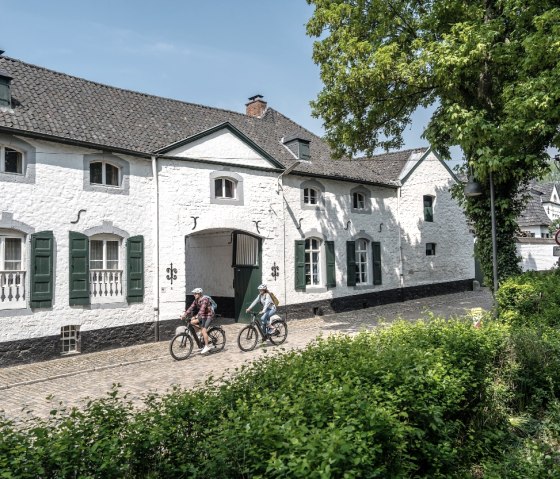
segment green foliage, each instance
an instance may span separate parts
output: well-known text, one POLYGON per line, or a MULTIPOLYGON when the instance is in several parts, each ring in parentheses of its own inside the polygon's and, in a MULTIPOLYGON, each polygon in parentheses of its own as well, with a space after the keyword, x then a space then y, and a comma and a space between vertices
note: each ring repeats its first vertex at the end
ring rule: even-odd
POLYGON ((555 269, 547 272, 527 272, 521 275, 510 278, 502 283, 496 297, 500 319, 514 325, 530 325, 540 327, 560 327, 560 270, 555 269))
MULTIPOLYGON (((162 396, 148 395, 139 411, 115 389, 104 399, 90 402, 84 410, 54 410, 49 420, 28 420, 18 425, 6 420, 0 423, 0 478, 156 478, 160 477, 267 478, 405 478, 556 477, 560 474, 558 444, 559 439, 560 333, 552 328, 515 327, 500 321, 486 320, 482 329, 475 329, 467 318, 449 321, 434 318, 413 324, 404 322, 352 337, 338 336, 320 340, 303 350, 284 352, 243 367, 194 391, 174 390, 162 396)), ((513 289, 501 299, 515 301, 516 311, 535 311, 530 287, 513 289)))
MULTIPOLYGON (((390 149, 402 147, 402 133, 410 123, 412 114, 418 107, 437 106, 424 133, 434 149, 447 159, 451 145, 460 146, 475 177, 487 188, 491 172, 495 184, 500 257, 498 261, 500 276, 504 278, 519 272, 513 263, 515 222, 520 209, 518 196, 530 180, 542 177, 548 170, 547 148, 560 145, 560 9, 556 0, 530 0, 473 1, 453 0, 417 1, 307 0, 316 10, 307 25, 308 35, 319 38, 314 45, 313 58, 320 68, 324 88, 312 104, 314 114, 324 120, 326 138, 338 156, 365 152, 370 155, 378 148, 390 149)), ((480 245, 478 253, 487 277, 491 258, 488 254, 490 233, 488 195, 482 199, 468 200, 466 212, 476 230, 480 245)))

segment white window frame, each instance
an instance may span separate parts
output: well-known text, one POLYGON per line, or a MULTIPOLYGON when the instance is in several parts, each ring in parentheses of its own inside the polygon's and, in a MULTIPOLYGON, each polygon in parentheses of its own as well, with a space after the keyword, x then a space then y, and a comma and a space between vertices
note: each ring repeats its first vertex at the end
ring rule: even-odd
POLYGON ((0 229, 0 271, 25 271, 26 257, 26 247, 25 235, 19 232, 2 229, 0 229), (16 270, 5 270, 5 239, 19 239, 21 242, 21 246, 20 269, 16 270))
POLYGON ((323 242, 320 238, 314 237, 305 238, 305 279, 306 287, 314 287, 323 285, 322 276, 322 256, 323 242), (313 254, 317 254, 317 260, 313 262, 313 254), (316 274, 313 274, 313 266, 316 265, 316 274))
POLYGON ((214 178, 214 194, 215 198, 220 200, 223 199, 228 200, 232 200, 237 199, 237 183, 235 179, 225 176, 214 178), (226 181, 231 183, 232 196, 226 196, 226 181), (217 181, 221 181, 221 195, 216 194, 216 185, 215 187, 217 181))
POLYGON ((366 209, 366 196, 364 193, 360 192, 354 192, 352 198, 352 208, 355 210, 362 211, 366 209))
POLYGON ((92 160, 89 164, 89 179, 90 185, 98 186, 102 186, 110 188, 122 188, 122 168, 119 166, 109 161, 97 160, 92 160), (91 169, 92 165, 99 163, 102 165, 102 176, 101 183, 93 183, 91 175, 91 169), (117 176, 118 184, 116 185, 107 184, 106 171, 107 165, 117 169, 117 176))
POLYGON ((67 325, 61 327, 61 354, 64 355, 72 354, 80 352, 80 325, 67 325))
POLYGON ((18 149, 11 146, 10 147, 0 144, 0 173, 23 176, 25 172, 25 153, 18 149), (5 169, 5 152, 6 148, 10 149, 17 152, 21 155, 21 172, 7 172, 5 169))
POLYGON ((116 303, 123 302, 125 298, 126 286, 126 270, 124 260, 124 243, 123 238, 115 234, 105 233, 98 233, 89 237, 89 251, 88 266, 90 278, 90 299, 92 304, 116 303), (102 268, 92 268, 92 241, 102 241, 102 268), (108 242, 118 242, 118 259, 117 268, 108 268, 107 245, 108 242))
POLYGON ((315 188, 311 187, 305 187, 303 193, 303 200, 305 205, 308 205, 317 206, 319 202, 320 195, 319 191, 315 188))
POLYGON ((372 275, 370 273, 370 263, 371 265, 370 256, 370 242, 367 239, 361 238, 355 240, 355 253, 356 275, 356 286, 366 285, 370 284, 370 279, 372 275), (363 261, 360 255, 365 255, 365 261, 363 261), (364 279, 362 282, 362 278, 364 279))

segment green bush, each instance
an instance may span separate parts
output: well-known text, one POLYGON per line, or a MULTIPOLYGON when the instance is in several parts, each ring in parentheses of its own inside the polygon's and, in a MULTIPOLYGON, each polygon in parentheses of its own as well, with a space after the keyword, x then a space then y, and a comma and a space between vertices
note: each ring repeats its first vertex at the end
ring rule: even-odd
POLYGON ((547 272, 528 272, 508 279, 501 284, 496 296, 499 318, 503 321, 513 325, 524 325, 560 327, 560 269, 555 269, 547 272))
POLYGON ((194 391, 174 390, 164 395, 145 397, 144 407, 138 410, 114 388, 105 399, 90 402, 84 410, 55 411, 49 420, 28 421, 18 426, 8 421, 0 423, 0 477, 83 478, 164 478, 197 477, 228 478, 342 478, 438 478, 523 477, 506 473, 509 469, 532 474, 558 472, 557 439, 560 335, 553 330, 523 330, 498 322, 487 322, 482 329, 473 328, 470 320, 434 320, 412 324, 403 322, 353 337, 339 336, 320 340, 303 350, 271 356, 206 384, 204 388, 194 391))

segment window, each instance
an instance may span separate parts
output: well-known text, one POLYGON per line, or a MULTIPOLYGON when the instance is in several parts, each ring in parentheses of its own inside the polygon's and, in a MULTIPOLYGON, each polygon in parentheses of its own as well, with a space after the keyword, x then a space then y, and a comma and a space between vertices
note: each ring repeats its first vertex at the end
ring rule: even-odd
POLYGON ((434 197, 427 195, 423 196, 424 212, 424 220, 427 222, 433 222, 433 201, 434 197))
POLYGON ((24 271, 24 240, 23 235, 18 237, 17 233, 8 231, 0 232, 0 309, 10 309, 24 306, 26 293, 25 290, 25 283, 26 271, 24 271))
POLYGON ((98 161, 100 162, 90 162, 90 183, 92 184, 110 186, 121 186, 121 180, 120 169, 110 163, 98 161))
POLYGON ((103 302, 110 301, 122 300, 123 292, 122 284, 123 278, 123 270, 120 264, 120 248, 121 244, 120 239, 112 238, 108 235, 99 236, 95 239, 90 239, 89 246, 89 272, 90 294, 93 301, 97 299, 103 302))
POLYGON ((369 269, 368 252, 368 241, 364 239, 358 239, 355 244, 356 278, 356 285, 368 284, 368 273, 369 269))
POLYGON ((6 147, 0 145, 0 172, 7 173, 18 174, 23 175, 23 153, 14 149, 6 147))
POLYGON ((222 198, 231 199, 235 198, 236 185, 234 181, 230 179, 224 178, 216 178, 214 184, 215 198, 222 198))
POLYGON ((436 254, 436 244, 434 243, 427 243, 426 246, 426 256, 435 256, 436 254))
POLYGON ((355 192, 353 194, 353 209, 358 210, 364 210, 365 208, 366 201, 365 196, 363 193, 355 192))
POLYGON ((119 255, 120 241, 116 240, 90 240, 90 270, 115 270, 119 269, 119 255))
POLYGON ((316 238, 310 238, 305 240, 305 284, 313 286, 320 284, 320 240, 316 238))
POLYGON ((316 205, 318 202, 318 197, 319 195, 317 190, 313 188, 304 188, 304 204, 311 205, 316 205))
POLYGON ((125 300, 129 303, 143 301, 144 289, 144 243, 143 236, 128 237, 124 246, 123 239, 128 233, 112 225, 104 225, 86 230, 89 235, 78 232, 69 231, 69 268, 70 272, 69 301, 70 306, 88 305, 94 303, 117 303, 125 300), (126 250, 126 256, 122 255, 126 250))
POLYGON ((76 325, 69 325, 61 328, 61 344, 62 354, 66 354, 75 352, 79 352, 79 330, 80 326, 76 325))

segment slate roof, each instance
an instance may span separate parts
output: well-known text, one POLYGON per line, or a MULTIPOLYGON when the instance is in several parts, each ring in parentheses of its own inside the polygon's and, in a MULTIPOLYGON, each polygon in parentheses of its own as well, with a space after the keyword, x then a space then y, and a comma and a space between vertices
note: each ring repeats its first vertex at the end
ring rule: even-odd
POLYGON ((518 219, 518 224, 520 227, 537 226, 549 226, 551 222, 543 207, 542 202, 550 198, 550 194, 547 198, 540 190, 540 188, 534 188, 534 184, 529 191, 530 197, 523 212, 521 214, 518 219))
POLYGON ((293 154, 280 140, 286 136, 310 139, 311 162, 302 162, 293 173, 392 186, 396 186, 401 171, 412 150, 386 154, 359 160, 332 160, 328 145, 320 138, 272 108, 268 108, 262 118, 255 118, 239 113, 117 88, 60 73, 0 55, 0 69, 6 71, 12 78, 12 111, 0 110, 0 130, 23 134, 38 135, 110 149, 148 155, 180 141, 227 122, 235 127, 286 168, 295 162, 293 154))

